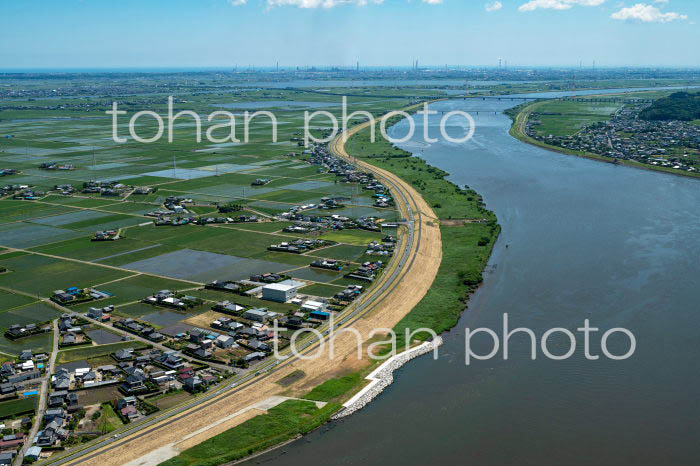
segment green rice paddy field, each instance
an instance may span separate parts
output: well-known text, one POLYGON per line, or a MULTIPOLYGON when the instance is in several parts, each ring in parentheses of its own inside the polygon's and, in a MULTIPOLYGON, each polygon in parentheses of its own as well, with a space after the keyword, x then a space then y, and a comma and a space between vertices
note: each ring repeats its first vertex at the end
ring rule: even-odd
MULTIPOLYGON (((111 298, 74 307, 81 312, 92 306, 114 304, 123 316, 149 315, 137 302, 158 290, 169 289, 207 297, 204 305, 184 313, 183 319, 208 309, 214 300, 232 299, 231 295, 214 295, 197 289, 212 279, 243 279, 255 273, 282 272, 309 283, 301 293, 324 297, 331 296, 350 283, 341 273, 327 273, 308 267, 317 258, 339 259, 353 267, 374 257, 365 255, 366 245, 384 235, 363 231, 328 232, 319 237, 338 244, 302 255, 268 252, 267 246, 308 236, 282 232, 290 223, 269 218, 299 204, 318 203, 323 197, 346 197, 346 208, 336 213, 353 216, 373 215, 391 221, 399 219, 396 210, 374 208, 371 192, 343 182, 307 162, 303 149, 290 139, 300 136, 305 108, 291 108, 281 103, 301 99, 295 91, 231 91, 200 95, 180 95, 175 106, 208 115, 224 102, 256 108, 269 101, 278 119, 277 142, 272 142, 272 126, 268 118, 258 116, 250 125, 248 143, 196 143, 194 120, 189 116, 175 122, 172 144, 166 138, 151 144, 137 143, 129 134, 127 122, 136 109, 143 106, 140 98, 122 97, 119 104, 130 113, 119 119, 119 135, 127 138, 125 143, 114 143, 106 99, 86 97, 17 101, 12 109, 0 111, 0 169, 18 169, 20 173, 0 178, 0 184, 28 185, 46 193, 34 201, 13 200, 10 195, 0 199, 0 268, 8 271, 0 274, 0 328, 55 319, 62 312, 43 301, 57 290, 72 286, 93 287, 111 294, 111 298), (167 196, 183 196, 194 200, 193 212, 216 216, 217 205, 235 201, 266 220, 262 223, 209 226, 155 227, 147 214, 162 207, 167 196), (56 185, 71 184, 79 189, 88 181, 118 181, 131 186, 148 186, 158 189, 153 194, 114 197, 77 193, 67 197, 53 190, 56 185), (120 241, 91 242, 96 230, 121 229, 120 241), (75 170, 42 170, 38 165, 49 162, 75 165, 75 170), (260 177, 271 181, 260 188, 250 184, 260 177)), ((380 98, 385 89, 366 90, 367 98, 350 98, 350 111, 365 110, 377 114, 408 104, 420 91, 406 91, 406 100, 380 98)), ((49 350, 52 335, 41 335, 14 342, 0 336, 0 352, 15 354, 28 347, 49 350)), ((340 117, 339 98, 308 93, 302 98, 309 110, 324 109, 340 117)), ((154 118, 139 118, 135 130, 145 139, 158 131, 154 118)), ((149 108, 165 116, 167 101, 159 95, 149 101, 149 108)), ((248 298, 245 303, 289 312, 292 308, 248 298)), ((327 127, 328 122, 320 117, 312 122, 318 130, 327 127)), ((213 124, 204 119, 202 133, 213 124)), ((212 130, 221 139, 227 130, 212 130)), ((242 121, 236 137, 243 138, 242 121)))

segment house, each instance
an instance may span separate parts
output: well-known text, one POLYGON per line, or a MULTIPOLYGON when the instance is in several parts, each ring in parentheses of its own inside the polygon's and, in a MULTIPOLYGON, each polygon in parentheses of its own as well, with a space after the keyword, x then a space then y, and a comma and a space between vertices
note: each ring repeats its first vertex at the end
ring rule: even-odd
POLYGON ((173 351, 174 352, 168 352, 163 355, 160 361, 160 363, 169 368, 174 370, 182 368, 184 365, 183 361, 181 357, 178 353, 173 351))
POLYGON ((30 371, 34 370, 34 363, 32 360, 28 360, 21 363, 20 368, 23 371, 30 371))
POLYGON ((132 396, 128 396, 118 400, 117 405, 119 409, 123 409, 124 407, 131 406, 135 406, 137 405, 137 401, 136 397, 132 396))
POLYGON ((295 297, 298 290, 298 286, 278 283, 273 283, 262 287, 262 298, 266 300, 277 302, 284 303, 295 297))
POLYGON ((219 347, 224 349, 232 347, 234 343, 234 341, 233 337, 226 335, 220 335, 215 341, 216 345, 219 347))
POLYGON ((254 339, 254 340, 249 341, 248 346, 256 351, 259 351, 268 352, 271 350, 270 346, 266 343, 262 342, 258 339, 254 339))
POLYGON ((10 376, 7 377, 7 382, 13 384, 29 380, 35 379, 41 377, 41 372, 37 370, 26 372, 10 376))
POLYGON ((207 333, 202 330, 196 328, 189 331, 189 340, 194 343, 201 343, 206 337, 207 333))
POLYGON ((33 353, 31 349, 26 349, 21 352, 20 357, 19 356, 20 361, 27 361, 32 359, 33 357, 33 353))
POLYGON ((324 321, 329 319, 330 318, 330 314, 329 312, 321 311, 314 311, 309 314, 312 319, 320 320, 324 321))
POLYGON ((202 381, 199 377, 195 376, 194 377, 190 377, 185 379, 183 383, 185 389, 191 391, 195 390, 203 385, 202 381))
POLYGON ((35 446, 44 447, 52 446, 56 443, 57 439, 56 431, 52 428, 47 427, 47 428, 39 432, 36 437, 35 446))
POLYGON ((48 405, 51 408, 58 408, 62 407, 62 406, 65 401, 69 393, 65 390, 56 391, 52 392, 49 396, 49 400, 48 405))
POLYGON ((28 460, 35 461, 39 459, 42 451, 42 447, 32 446, 26 452, 24 456, 24 458, 28 460))
POLYGON ((6 377, 15 374, 14 364, 8 361, 3 363, 0 369, 0 376, 6 377))
POLYGON ((212 357, 212 352, 207 349, 202 348, 198 348, 193 354, 198 358, 203 359, 208 359, 212 357))
POLYGON ((14 451, 10 451, 8 452, 4 452, 0 453, 0 465, 4 466, 7 465, 11 465, 15 456, 16 456, 16 452, 14 451))
POLYGON ((24 443, 26 439, 25 434, 20 432, 21 433, 7 435, 3 436, 0 442, 0 450, 4 450, 14 448, 21 447, 24 443))
POLYGON ((248 354, 242 359, 247 362, 251 362, 264 359, 267 356, 266 353, 260 352, 254 352, 249 354, 248 354))
POLYGON ((67 369, 63 368, 59 368, 53 380, 53 386, 56 391, 62 390, 68 390, 70 386, 70 374, 67 369))
POLYGON ((126 349, 121 349, 117 350, 114 354, 115 358, 119 361, 123 361, 132 360, 134 359, 133 351, 135 351, 131 348, 124 348, 126 349))
POLYGON ((257 330, 257 329, 250 327, 248 327, 243 329, 238 332, 238 336, 242 338, 250 338, 259 336, 262 333, 257 330))
POLYGON ((105 374, 113 375, 119 372, 115 365, 104 365, 96 368, 96 370, 105 374))
POLYGON ((7 383, 3 383, 5 384, 0 384, 0 394, 3 395, 11 394, 16 392, 16 388, 13 384, 7 383))
POLYGON ((131 375, 126 377, 125 381, 122 386, 126 392, 131 393, 137 392, 145 389, 144 378, 136 375, 131 375))
POLYGON ((48 423, 55 421, 60 425, 62 425, 63 421, 66 417, 66 413, 64 409, 60 408, 52 408, 45 411, 43 419, 48 423), (60 419, 60 421, 57 420, 60 419))
POLYGON ((157 342, 164 340, 166 337, 162 334, 158 332, 154 331, 148 335, 148 339, 152 341, 157 342))
POLYGON ((327 307, 327 303, 313 300, 308 300, 301 306, 301 310, 306 312, 321 311, 325 311, 326 307, 327 307))
POLYGON ((91 307, 87 313, 87 317, 97 320, 102 320, 103 316, 103 310, 98 308, 91 307))
POLYGON ((58 439, 63 439, 67 438, 68 434, 61 426, 63 423, 63 418, 56 418, 48 422, 48 423, 44 430, 39 432, 35 441, 35 446, 42 447, 46 447, 53 446, 58 439))
POLYGON ((121 414, 126 417, 130 420, 133 420, 139 417, 139 413, 136 407, 131 405, 130 406, 126 406, 120 410, 121 414))
POLYGON ((270 315, 269 311, 265 308, 258 309, 252 309, 248 310, 243 314, 243 318, 254 321, 259 322, 265 322, 269 319, 270 315))

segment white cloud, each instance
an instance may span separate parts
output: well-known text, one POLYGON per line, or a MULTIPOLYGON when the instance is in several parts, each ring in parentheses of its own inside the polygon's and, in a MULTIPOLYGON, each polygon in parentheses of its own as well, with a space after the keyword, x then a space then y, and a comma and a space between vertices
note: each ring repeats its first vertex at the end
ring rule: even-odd
POLYGON ((503 6, 501 2, 497 0, 492 2, 485 5, 485 9, 487 12, 491 12, 501 10, 503 6))
POLYGON ((618 20, 637 20, 643 22, 652 22, 665 23, 677 20, 684 20, 688 18, 687 15, 680 14, 675 12, 670 12, 664 13, 655 6, 639 3, 631 7, 624 8, 612 14, 611 18, 618 20))
POLYGON ((246 4, 247 2, 247 0, 229 0, 229 3, 234 6, 241 6, 246 4))
POLYGON ((442 4, 443 2, 443 0, 421 0, 425 3, 430 4, 442 4))
POLYGON ((531 0, 519 7, 519 11, 533 11, 537 9, 567 10, 576 5, 587 6, 598 6, 604 3, 606 0, 531 0))

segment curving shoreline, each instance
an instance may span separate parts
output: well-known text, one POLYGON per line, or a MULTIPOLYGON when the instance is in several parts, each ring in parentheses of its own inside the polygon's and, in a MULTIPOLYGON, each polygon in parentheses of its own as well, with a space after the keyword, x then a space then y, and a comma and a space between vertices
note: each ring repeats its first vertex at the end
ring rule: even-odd
MULTIPOLYGON (((589 152, 580 152, 550 145, 532 138, 525 133, 524 128, 534 108, 543 101, 536 101, 520 107, 516 112, 506 113, 512 120, 512 124, 508 134, 524 143, 550 151, 566 155, 579 157, 600 162, 672 175, 688 178, 700 178, 700 174, 696 173, 681 172, 658 166, 649 165, 630 160, 622 160, 612 158, 589 152)), ((516 109, 518 107, 514 107, 508 110, 516 109)))
POLYGON ((387 387, 393 383, 393 373, 411 360, 437 349, 443 342, 442 338, 439 336, 431 341, 425 342, 418 346, 391 357, 382 364, 365 378, 371 382, 343 405, 343 409, 337 413, 331 418, 334 420, 341 419, 354 413, 360 410, 372 401, 384 391, 387 387))

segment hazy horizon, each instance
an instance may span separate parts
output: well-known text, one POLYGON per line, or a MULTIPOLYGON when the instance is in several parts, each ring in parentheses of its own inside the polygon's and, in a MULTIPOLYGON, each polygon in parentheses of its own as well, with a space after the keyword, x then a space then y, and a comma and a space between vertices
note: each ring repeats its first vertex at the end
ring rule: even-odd
POLYGON ((510 67, 579 67, 617 67, 700 67, 700 55, 687 53, 691 44, 700 42, 700 30, 694 22, 700 15, 700 4, 687 0, 645 0, 641 1, 583 0, 514 0, 465 2, 454 0, 183 0, 141 2, 125 0, 117 6, 104 0, 47 2, 28 0, 20 2, 4 1, 0 7, 0 69, 163 68, 197 68, 270 67, 279 61, 281 67, 332 66, 354 66, 359 59, 361 66, 410 66, 415 59, 432 67, 457 66, 497 66, 499 58, 510 67))

